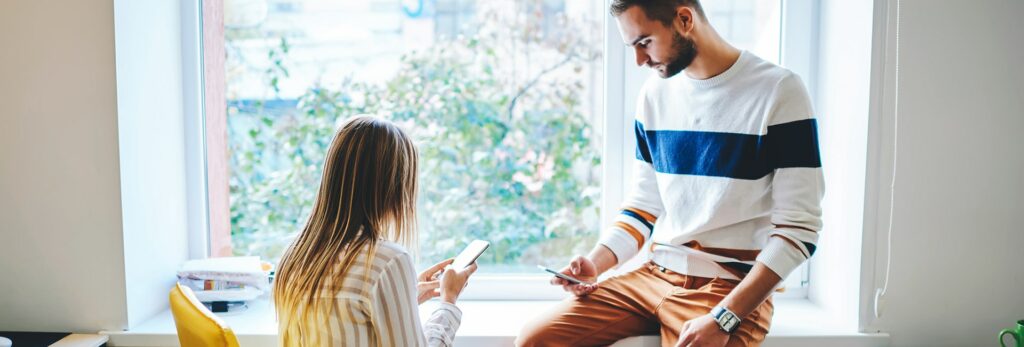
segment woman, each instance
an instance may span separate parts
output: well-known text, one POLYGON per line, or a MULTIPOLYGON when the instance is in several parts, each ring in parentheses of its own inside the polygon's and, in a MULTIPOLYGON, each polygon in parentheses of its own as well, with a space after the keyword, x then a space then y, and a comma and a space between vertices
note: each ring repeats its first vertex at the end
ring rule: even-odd
POLYGON ((389 121, 358 115, 339 128, 328 151, 320 187, 310 217, 303 230, 285 252, 280 262, 273 290, 279 325, 280 340, 284 346, 450 346, 461 319, 461 312, 454 304, 476 265, 457 271, 447 266, 452 259, 436 264, 416 277, 412 258, 406 249, 415 249, 416 230, 417 150, 406 134, 389 121), (440 295, 442 304, 421 328, 417 305, 440 295), (442 280, 433 280, 443 270, 442 280))

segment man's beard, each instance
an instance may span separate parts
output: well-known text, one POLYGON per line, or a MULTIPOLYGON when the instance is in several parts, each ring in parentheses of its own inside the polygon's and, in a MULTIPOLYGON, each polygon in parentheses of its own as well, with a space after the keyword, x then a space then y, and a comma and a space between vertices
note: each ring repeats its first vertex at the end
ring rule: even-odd
POLYGON ((661 64, 664 69, 656 69, 662 78, 669 78, 677 74, 687 68, 693 61, 697 54, 697 50, 693 40, 682 36, 677 32, 673 31, 673 42, 671 48, 673 52, 673 56, 669 59, 667 63, 661 64))

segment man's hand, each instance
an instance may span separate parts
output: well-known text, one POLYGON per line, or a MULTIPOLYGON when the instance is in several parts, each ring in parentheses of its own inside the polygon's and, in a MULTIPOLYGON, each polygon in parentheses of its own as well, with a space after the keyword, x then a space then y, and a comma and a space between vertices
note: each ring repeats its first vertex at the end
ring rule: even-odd
POLYGON ((586 257, 578 256, 570 262, 571 263, 560 271, 561 273, 580 280, 588 284, 575 284, 563 279, 553 276, 550 282, 553 285, 558 285, 562 286, 564 290, 578 296, 585 296, 596 290, 597 286, 596 281, 599 273, 594 263, 586 257))
MULTIPOLYGON (((757 262, 751 272, 717 305, 728 308, 739 318, 748 317, 771 293, 774 287, 782 280, 777 274, 761 262, 757 262)), ((723 347, 728 341, 731 336, 721 330, 714 318, 709 315, 705 315, 686 322, 681 329, 680 336, 676 346, 692 347, 697 346, 706 346, 723 347)))
POLYGON ((703 315, 703 316, 693 319, 684 323, 681 329, 679 339, 675 346, 678 347, 721 347, 725 346, 731 336, 720 329, 718 323, 709 315, 703 315))
POLYGON ((555 285, 562 286, 564 290, 578 296, 588 295, 598 288, 597 280, 599 275, 603 273, 619 262, 614 253, 604 245, 598 244, 593 249, 587 257, 578 256, 566 267, 561 270, 560 272, 588 283, 587 285, 577 285, 553 276, 550 284, 555 285))

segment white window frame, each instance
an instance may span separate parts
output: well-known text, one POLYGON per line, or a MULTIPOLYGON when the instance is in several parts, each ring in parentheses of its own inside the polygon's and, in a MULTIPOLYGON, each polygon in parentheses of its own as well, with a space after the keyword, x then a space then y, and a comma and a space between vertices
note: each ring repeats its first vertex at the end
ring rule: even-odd
POLYGON ((182 79, 185 122, 186 166, 186 177, 188 225, 189 259, 204 259, 210 256, 209 237, 209 215, 205 110, 205 88, 203 48, 203 27, 202 0, 181 1, 182 39, 182 79))
MULTIPOLYGON (((629 164, 635 149, 632 121, 638 91, 649 72, 632 64, 632 51, 622 43, 615 20, 605 11, 604 121, 605 137, 602 159, 602 179, 601 226, 610 225, 628 191, 631 168, 629 164)), ((203 20, 201 0, 182 1, 183 59, 183 77, 186 119, 186 151, 189 224, 189 258, 200 259, 209 257, 209 229, 206 144, 205 139, 205 100, 203 66, 203 20)), ((815 96, 817 37, 819 0, 781 0, 780 56, 782 64, 803 77, 814 102, 815 96)), ((558 300, 568 295, 559 288, 548 284, 550 276, 535 274, 478 274, 462 294, 461 300, 558 300)), ((608 271, 605 277, 631 270, 643 262, 643 256, 639 255, 619 268, 608 271)), ((777 296, 787 298, 807 298, 807 285, 799 288, 792 288, 777 296)), ((612 0, 604 0, 605 9, 612 0)), ((802 281, 808 281, 804 271, 802 281)), ((546 264, 551 267, 562 264, 546 264)))

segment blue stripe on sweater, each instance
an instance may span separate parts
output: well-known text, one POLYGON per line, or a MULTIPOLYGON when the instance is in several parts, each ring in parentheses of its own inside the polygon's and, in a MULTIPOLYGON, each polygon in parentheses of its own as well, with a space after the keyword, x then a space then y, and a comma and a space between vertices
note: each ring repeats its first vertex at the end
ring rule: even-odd
POLYGON ((740 179, 759 179, 780 168, 790 168, 799 167, 816 168, 821 167, 816 125, 815 119, 806 119, 767 127, 768 131, 766 135, 758 135, 712 132, 661 130, 645 130, 639 121, 635 122, 637 142, 636 158, 652 164, 656 172, 673 174, 724 177, 740 179))
POLYGON ((649 232, 649 237, 653 232, 653 225, 638 214, 632 211, 623 209, 621 212, 621 214, 631 217, 646 226, 649 232))
POLYGON ((809 252, 809 256, 811 256, 815 253, 816 249, 816 245, 813 243, 806 242, 802 242, 808 250, 809 252))

